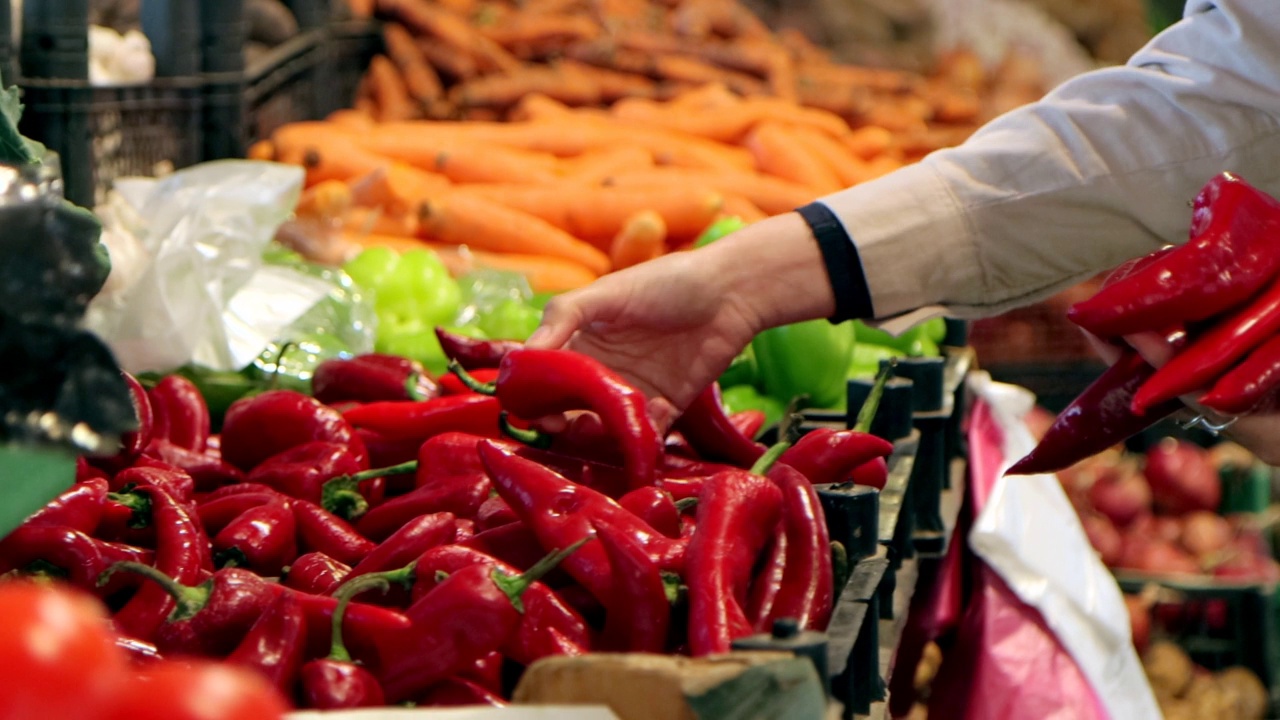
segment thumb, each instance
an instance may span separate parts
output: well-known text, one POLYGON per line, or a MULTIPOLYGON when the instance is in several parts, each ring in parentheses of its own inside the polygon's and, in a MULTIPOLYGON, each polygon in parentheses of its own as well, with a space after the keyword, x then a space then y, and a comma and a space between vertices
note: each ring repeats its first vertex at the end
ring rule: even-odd
POLYGON ((567 295, 551 299, 544 309, 541 324, 530 336, 525 343, 527 347, 542 349, 557 349, 563 347, 584 322, 582 308, 567 295))

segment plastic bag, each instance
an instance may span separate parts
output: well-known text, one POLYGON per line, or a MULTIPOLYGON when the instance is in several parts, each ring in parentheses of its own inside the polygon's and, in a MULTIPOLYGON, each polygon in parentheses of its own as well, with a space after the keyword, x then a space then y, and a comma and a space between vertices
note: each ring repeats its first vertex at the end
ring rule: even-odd
POLYGON ((238 370, 249 364, 282 332, 331 291, 331 283, 287 267, 265 266, 261 255, 282 222, 292 213, 301 191, 304 175, 301 168, 253 161, 221 161, 194 166, 161 180, 134 178, 118 181, 110 200, 99 212, 105 223, 104 241, 110 249, 114 267, 107 288, 90 306, 86 324, 109 344, 126 371, 162 371, 192 363, 216 370, 238 370))

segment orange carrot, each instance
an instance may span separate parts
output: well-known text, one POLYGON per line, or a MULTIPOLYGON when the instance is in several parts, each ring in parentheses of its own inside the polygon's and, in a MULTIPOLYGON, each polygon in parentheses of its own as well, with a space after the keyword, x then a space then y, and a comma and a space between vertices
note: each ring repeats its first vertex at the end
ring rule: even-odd
POLYGON ((421 221, 421 233, 426 239, 453 244, 465 244, 482 250, 524 254, 540 254, 578 262, 597 274, 603 274, 609 270, 609 258, 597 249, 539 218, 477 195, 455 192, 425 204, 421 221))
POLYGON ((760 171, 809 187, 822 194, 833 192, 840 189, 840 183, 834 172, 817 157, 811 154, 797 143, 785 127, 774 123, 762 123, 746 138, 745 145, 752 152, 760 171))
POLYGON ((424 243, 428 247, 435 251, 452 274, 456 276, 468 273, 480 268, 488 268, 516 272, 524 275, 535 292, 561 292, 586 286, 599 276, 580 264, 559 258, 540 255, 486 252, 463 246, 457 246, 438 243, 424 243))
POLYGON ((383 26, 383 37, 388 54, 400 71, 410 96, 426 109, 443 95, 443 88, 440 78, 433 67, 427 63, 416 41, 404 26, 397 23, 388 23, 383 26))
POLYGON ((525 12, 507 16, 501 22, 480 28, 480 33, 489 39, 510 50, 544 51, 559 48, 569 43, 594 39, 600 34, 600 28, 587 17, 579 15, 557 14, 535 14, 525 12))
POLYGON ((370 130, 376 123, 375 118, 369 114, 352 109, 345 109, 333 112, 327 117, 326 121, 344 130, 355 132, 364 132, 370 130))
POLYGON ((336 220, 350 210, 355 202, 349 185, 339 180, 328 180, 314 185, 303 192, 295 209, 295 213, 300 216, 310 216, 325 220, 336 220))
POLYGON ((724 202, 719 217, 736 216, 749 224, 767 218, 768 214, 744 196, 735 194, 723 194, 724 202))
POLYGON ((620 270, 655 258, 661 255, 665 248, 666 238, 666 225, 661 215, 649 210, 636 213, 629 217, 612 241, 610 249, 610 255, 614 270, 620 270))
POLYGON ((272 139, 277 149, 277 159, 282 162, 301 165, 306 169, 308 186, 327 180, 344 180, 367 175, 393 163, 390 158, 367 151, 356 145, 352 138, 334 126, 322 123, 295 123, 278 128, 272 139))
POLYGON ((857 156, 864 160, 869 161, 886 152, 894 143, 894 136, 890 131, 884 128, 872 125, 867 125, 854 130, 851 134, 842 139, 843 143, 857 156))
POLYGON ((357 207, 348 211, 342 218, 344 230, 354 233, 416 238, 419 227, 415 216, 390 212, 377 208, 357 207))
POLYGON ((874 159, 867 164, 867 168, 869 175, 869 179, 874 179, 894 171, 902 167, 902 162, 891 155, 885 154, 874 159))
POLYGON ((374 0, 346 0, 353 17, 360 19, 366 19, 372 17, 374 10, 374 0))
POLYGON ((522 186, 500 185, 473 185, 460 190, 466 194, 478 195, 537 217, 604 250, 635 213, 648 210, 661 216, 669 234, 676 239, 694 237, 713 221, 724 201, 718 192, 695 186, 675 185, 665 187, 627 188, 593 187, 560 184, 522 186))
POLYGON ((373 98, 379 109, 379 121, 392 121, 412 119, 420 115, 409 95, 405 80, 393 62, 385 56, 379 55, 372 59, 367 76, 370 80, 370 87, 373 98))
POLYGON ((274 161, 276 158, 276 150, 274 144, 268 140, 262 140, 252 144, 249 148, 246 155, 248 159, 263 161, 274 161))
POLYGON ((763 85, 760 80, 744 73, 721 68, 699 59, 680 55, 656 55, 652 60, 654 73, 660 78, 670 81, 702 84, 707 83, 721 82, 740 94, 758 94, 763 91, 763 85))
POLYGON ((531 93, 524 96, 508 113, 508 120, 515 122, 554 120, 572 116, 576 111, 563 103, 540 93, 531 93))
POLYGON ((650 168, 654 166, 653 154, 648 150, 641 147, 628 145, 614 148, 589 151, 578 157, 561 161, 561 173, 566 179, 591 184, 598 184, 606 178, 618 173, 650 168))
POLYGON ((891 93, 909 93, 918 90, 922 82, 918 75, 902 71, 825 63, 819 64, 805 64, 796 69, 798 76, 816 81, 891 93))
POLYGON ((358 230, 344 230, 340 236, 342 241, 362 249, 377 247, 389 248, 398 252, 404 252, 424 249, 427 245, 422 241, 415 238, 393 235, 385 235, 365 232, 358 230))
POLYGON ((647 78, 636 74, 621 72, 588 64, 567 58, 559 63, 559 67, 578 73, 586 80, 592 82, 598 90, 601 102, 610 103, 625 98, 655 97, 657 91, 654 83, 647 78))
POLYGON ((569 105, 594 105, 600 102, 600 89, 591 78, 570 68, 528 66, 508 73, 488 75, 467 81, 452 88, 448 97, 457 104, 468 107, 487 107, 504 108, 512 106, 528 93, 540 93, 569 105))
POLYGON ((433 38, 418 41, 418 47, 424 58, 433 68, 455 80, 466 80, 477 76, 481 73, 478 65, 473 57, 465 51, 439 41, 433 38))
POLYGON ((425 127, 410 138, 378 131, 356 138, 356 142, 367 151, 395 158, 415 167, 445 176, 454 182, 542 182, 554 180, 556 176, 554 159, 545 155, 509 148, 494 147, 480 142, 471 142, 444 134, 438 135, 429 132, 425 127))
POLYGON ((447 178, 397 162, 393 162, 373 173, 357 178, 353 178, 350 182, 356 204, 363 207, 378 208, 393 214, 415 214, 424 202, 450 190, 451 185, 447 178))
POLYGON ((865 161, 858 157, 845 145, 830 136, 811 127, 793 127, 789 128, 791 137, 813 156, 817 158, 825 164, 834 172, 842 187, 850 187, 871 178, 865 161))
POLYGON ((749 200, 763 211, 772 215, 787 212, 810 202, 819 196, 818 192, 804 186, 774 177, 751 172, 710 172, 673 168, 661 168, 654 170, 619 174, 606 180, 604 184, 619 187, 660 187, 674 185, 710 187, 722 193, 741 195, 749 200))

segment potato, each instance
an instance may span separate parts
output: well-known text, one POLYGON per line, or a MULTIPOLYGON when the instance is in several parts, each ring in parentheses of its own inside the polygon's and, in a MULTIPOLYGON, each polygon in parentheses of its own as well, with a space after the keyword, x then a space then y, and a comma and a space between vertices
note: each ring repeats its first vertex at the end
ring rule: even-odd
POLYGON ((1159 694, 1163 693, 1175 697, 1182 697, 1192 680, 1194 666, 1188 655, 1177 645, 1168 641, 1160 641, 1152 644, 1143 657, 1144 668, 1154 690, 1159 694))
POLYGON ((1242 720, 1260 720, 1265 717, 1269 703, 1269 697, 1266 687, 1254 673, 1247 668, 1237 666, 1223 669, 1215 677, 1216 682, 1227 696, 1234 700, 1238 714, 1234 716, 1242 720))

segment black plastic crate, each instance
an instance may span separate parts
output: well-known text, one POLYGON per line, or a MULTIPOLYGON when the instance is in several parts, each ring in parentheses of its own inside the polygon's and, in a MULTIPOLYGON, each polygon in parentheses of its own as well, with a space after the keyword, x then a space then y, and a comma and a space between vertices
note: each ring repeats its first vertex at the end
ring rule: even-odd
POLYGON ((318 108, 320 118, 340 109, 353 107, 361 81, 373 58, 384 50, 380 23, 372 21, 347 21, 333 24, 329 28, 326 48, 328 56, 328 76, 322 85, 318 108))
POLYGON ((60 154, 67 198, 78 205, 92 207, 102 200, 116 178, 137 175, 152 176, 200 162, 203 154, 202 136, 203 82, 198 78, 161 78, 146 86, 114 87, 91 87, 85 81, 28 79, 20 81, 25 109, 20 126, 22 132, 60 154))
POLYGON ((259 63, 248 69, 243 95, 246 124, 244 128, 246 145, 269 136, 276 128, 291 122, 318 119, 320 115, 320 99, 323 85, 328 81, 326 70, 328 56, 326 48, 327 34, 324 30, 313 30, 302 34, 274 49, 259 63))

